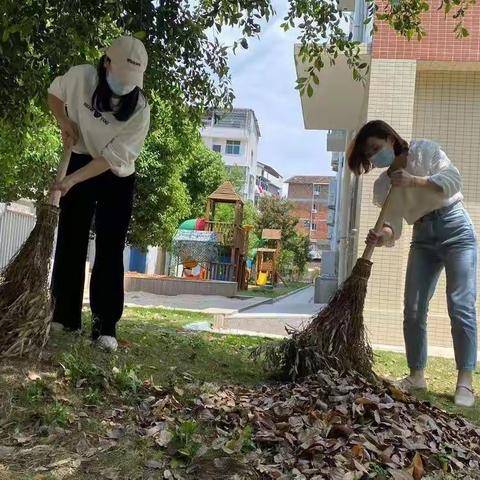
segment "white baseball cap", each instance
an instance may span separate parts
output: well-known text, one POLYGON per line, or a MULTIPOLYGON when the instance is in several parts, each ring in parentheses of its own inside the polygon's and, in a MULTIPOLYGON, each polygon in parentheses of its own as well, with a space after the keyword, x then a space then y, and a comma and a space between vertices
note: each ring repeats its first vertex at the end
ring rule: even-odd
POLYGON ((106 50, 106 54, 110 59, 112 72, 120 81, 126 85, 134 85, 143 88, 143 78, 148 62, 148 56, 145 48, 142 42, 136 38, 131 36, 120 36, 114 40, 106 50))

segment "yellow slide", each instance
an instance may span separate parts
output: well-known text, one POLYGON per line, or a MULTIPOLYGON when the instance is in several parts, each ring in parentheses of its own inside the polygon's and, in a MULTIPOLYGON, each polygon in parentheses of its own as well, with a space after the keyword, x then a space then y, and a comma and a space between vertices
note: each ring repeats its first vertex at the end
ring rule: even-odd
POLYGON ((258 276, 257 277, 256 284, 259 286, 264 286, 267 282, 268 275, 267 272, 259 272, 258 276))

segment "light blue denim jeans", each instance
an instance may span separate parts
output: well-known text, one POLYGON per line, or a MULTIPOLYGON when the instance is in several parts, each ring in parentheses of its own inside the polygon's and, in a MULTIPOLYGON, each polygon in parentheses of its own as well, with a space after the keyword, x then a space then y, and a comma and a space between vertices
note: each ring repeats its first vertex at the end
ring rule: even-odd
POLYGON ((408 364, 411 369, 424 369, 427 361, 427 315, 429 303, 434 292, 441 270, 445 268, 447 284, 447 301, 452 333, 456 364, 459 370, 474 370, 476 366, 477 346, 476 307, 476 289, 477 245, 475 232, 471 220, 461 202, 430 213, 415 223, 409 256, 405 284, 404 315, 404 334, 408 364))

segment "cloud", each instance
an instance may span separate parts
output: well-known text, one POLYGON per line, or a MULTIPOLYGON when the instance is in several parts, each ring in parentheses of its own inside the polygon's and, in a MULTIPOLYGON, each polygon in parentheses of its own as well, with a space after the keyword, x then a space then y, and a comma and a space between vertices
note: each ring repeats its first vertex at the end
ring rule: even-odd
MULTIPOLYGON (((330 155, 326 150, 326 132, 312 131, 305 131, 299 94, 295 87, 296 76, 293 51, 297 35, 295 31, 283 32, 280 26, 283 20, 283 11, 277 7, 278 16, 272 19, 261 35, 261 39, 251 39, 248 50, 239 49, 230 59, 233 86, 236 97, 234 105, 240 108, 252 108, 256 113, 260 126, 262 137, 260 141, 258 160, 271 165, 286 177, 295 175, 306 174, 328 175, 332 174, 330 166, 330 155)), ((230 40, 239 38, 235 32, 231 31, 222 39, 226 44, 230 40)))

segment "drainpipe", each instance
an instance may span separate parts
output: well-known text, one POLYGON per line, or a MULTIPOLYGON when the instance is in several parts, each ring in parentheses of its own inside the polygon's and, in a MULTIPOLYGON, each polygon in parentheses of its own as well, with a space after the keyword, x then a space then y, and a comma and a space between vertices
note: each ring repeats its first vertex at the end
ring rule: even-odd
POLYGON ((354 175, 352 185, 352 196, 349 228, 350 236, 348 246, 348 250, 347 271, 351 272, 357 259, 357 255, 359 238, 358 234, 359 232, 360 203, 362 183, 362 177, 354 175))
MULTIPOLYGON (((341 222, 339 235, 339 270, 338 281, 340 285, 347 277, 350 273, 353 264, 355 251, 354 250, 358 243, 356 225, 358 223, 360 186, 359 179, 355 177, 352 184, 352 175, 346 164, 346 159, 344 155, 342 166, 342 182, 340 201, 340 210, 339 215, 341 222)), ((365 1, 358 1, 353 15, 351 29, 353 36, 353 40, 363 43, 366 29, 364 22, 366 16, 366 6, 365 1)), ((346 138, 346 149, 354 137, 354 131, 348 131, 346 138)))
MULTIPOLYGON (((333 245, 332 249, 338 251, 339 231, 340 205, 341 191, 341 184, 343 164, 343 160, 344 154, 338 155, 338 170, 336 176, 336 186, 335 209, 333 239, 333 245)), ((338 265, 337 263, 335 274, 338 279, 338 265)))
MULTIPOLYGON (((346 158, 344 154, 342 161, 342 165, 341 188, 340 197, 339 216, 340 222, 338 248, 339 256, 338 279, 338 283, 339 285, 344 282, 349 273, 348 270, 348 248, 350 232, 350 217, 351 191, 351 173, 346 163, 346 158)), ((346 137, 346 145, 348 145, 352 137, 352 133, 348 130, 346 137)))

